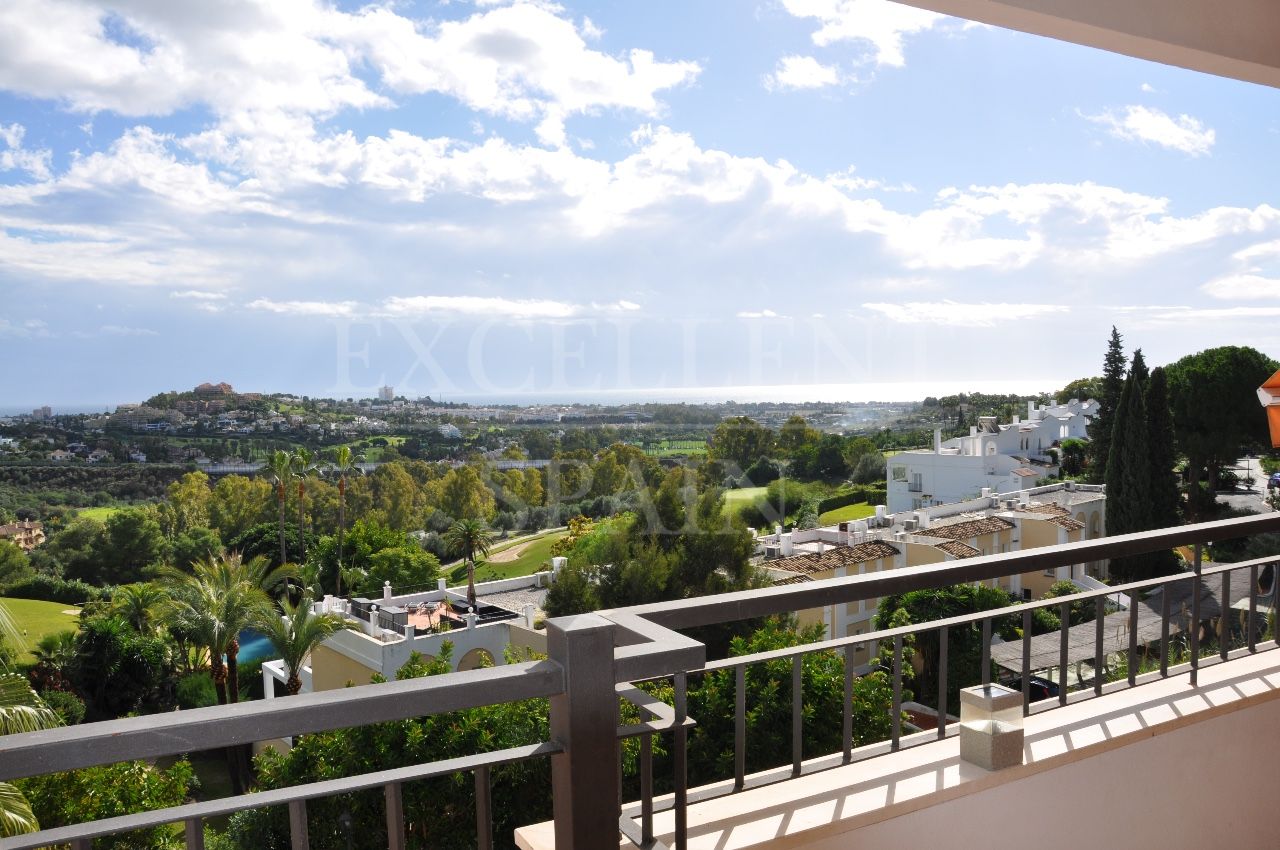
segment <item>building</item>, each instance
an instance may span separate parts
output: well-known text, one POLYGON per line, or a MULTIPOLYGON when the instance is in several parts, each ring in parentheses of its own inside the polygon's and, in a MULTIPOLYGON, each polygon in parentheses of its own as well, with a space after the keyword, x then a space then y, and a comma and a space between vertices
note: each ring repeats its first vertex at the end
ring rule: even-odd
POLYGON ((0 539, 9 540, 23 550, 28 552, 43 543, 46 539, 41 521, 25 520, 0 526, 0 539))
POLYGON ((38 408, 34 408, 31 415, 33 419, 42 420, 46 420, 52 417, 52 412, 51 407, 46 405, 38 408))
POLYGON ((205 382, 195 387, 193 391, 198 398, 205 399, 219 399, 228 397, 235 394, 232 386, 228 383, 222 382, 216 384, 205 382))
POLYGON ((378 391, 378 398, 382 401, 392 401, 395 397, 393 386, 382 386, 378 391))
POLYGON ((940 430, 935 430, 933 448, 902 452, 889 458, 887 480, 887 506, 893 513, 965 500, 984 493, 1011 492, 1034 487, 1037 480, 1057 472, 1057 459, 1048 451, 1067 438, 1087 439, 1087 422, 1097 414, 1098 404, 1093 400, 1082 402, 1074 399, 1064 405, 1038 406, 1029 401, 1026 420, 1015 415, 1011 423, 998 424, 995 417, 981 417, 968 436, 942 441, 940 430))
MULTIPOLYGON (((331 690, 353 684, 367 684, 375 673, 392 680, 414 651, 430 660, 438 657, 445 642, 452 644, 451 663, 454 670, 463 671, 505 663, 508 646, 518 653, 547 653, 545 632, 535 628, 553 572, 541 572, 529 576, 477 584, 477 612, 467 613, 466 587, 447 589, 442 578, 435 589, 397 595, 387 586, 378 600, 329 598, 315 603, 317 611, 339 612, 360 625, 358 629, 335 633, 314 650, 309 663, 300 673, 304 692, 331 690)), ((262 666, 266 694, 273 694, 272 679, 283 687, 288 677, 282 662, 273 661, 262 666)))
MULTIPOLYGON (((870 574, 888 570, 955 562, 978 556, 1003 554, 1105 537, 1105 495, 1101 486, 1066 483, 892 514, 881 505, 873 518, 814 529, 775 533, 756 538, 765 558, 764 567, 778 585, 870 574)), ((1106 561, 1090 562, 1007 576, 990 583, 1026 600, 1042 597, 1056 581, 1068 580, 1090 588, 1099 586, 1098 580, 1106 577, 1106 561)), ((879 599, 798 612, 801 625, 822 623, 828 637, 854 637, 872 631, 879 599)), ((858 660, 868 661, 866 653, 859 650, 858 660)))

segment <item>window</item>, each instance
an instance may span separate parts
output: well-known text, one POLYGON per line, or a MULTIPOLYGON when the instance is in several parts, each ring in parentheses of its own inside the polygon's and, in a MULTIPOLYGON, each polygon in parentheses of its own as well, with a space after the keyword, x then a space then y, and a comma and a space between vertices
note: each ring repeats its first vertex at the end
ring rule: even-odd
POLYGON ((905 465, 894 465, 892 468, 892 480, 896 482, 907 482, 907 469, 905 465))

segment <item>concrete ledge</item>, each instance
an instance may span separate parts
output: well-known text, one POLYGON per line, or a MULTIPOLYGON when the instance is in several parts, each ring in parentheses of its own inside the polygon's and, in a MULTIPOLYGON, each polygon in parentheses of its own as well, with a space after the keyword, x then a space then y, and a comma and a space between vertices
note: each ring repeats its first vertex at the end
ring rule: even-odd
MULTIPOLYGON (((1125 834, 1114 846, 1163 848, 1188 846, 1230 834, 1235 847, 1271 847, 1274 834, 1269 778, 1280 755, 1280 701, 1280 652, 1268 651, 1200 670, 1200 686, 1192 689, 1185 674, 1027 717, 1023 765, 992 773, 959 761, 959 740, 951 738, 689 806, 689 850, 738 850, 742 848, 829 848, 857 846, 1079 847, 1080 830, 1048 827, 1072 812, 1089 835, 1093 825, 1107 824, 1125 834)), ((549 850, 555 846, 548 823, 517 829, 516 844, 523 850, 549 850)), ((656 838, 671 846, 674 816, 668 811, 655 816, 656 838)))

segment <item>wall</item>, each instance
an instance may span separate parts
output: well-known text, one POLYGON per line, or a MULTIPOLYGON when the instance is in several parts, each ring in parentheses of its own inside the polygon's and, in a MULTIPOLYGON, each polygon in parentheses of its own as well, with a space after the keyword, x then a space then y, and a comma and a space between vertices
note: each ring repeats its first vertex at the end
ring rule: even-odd
POLYGON ((329 690, 344 687, 349 680, 357 685, 369 684, 372 675, 379 671, 349 657, 329 646, 323 644, 313 650, 311 662, 312 678, 312 688, 316 691, 329 690))

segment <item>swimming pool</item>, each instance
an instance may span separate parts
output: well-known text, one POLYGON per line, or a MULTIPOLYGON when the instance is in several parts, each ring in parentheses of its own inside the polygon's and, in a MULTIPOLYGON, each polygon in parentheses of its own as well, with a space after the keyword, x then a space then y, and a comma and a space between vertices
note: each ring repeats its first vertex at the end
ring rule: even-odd
POLYGON ((277 656, 269 640, 262 634, 250 629, 246 629, 238 634, 239 646, 238 663, 243 665, 249 662, 267 659, 272 659, 277 656))

